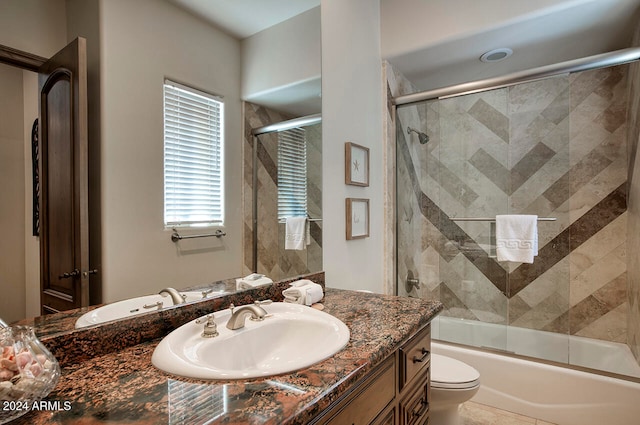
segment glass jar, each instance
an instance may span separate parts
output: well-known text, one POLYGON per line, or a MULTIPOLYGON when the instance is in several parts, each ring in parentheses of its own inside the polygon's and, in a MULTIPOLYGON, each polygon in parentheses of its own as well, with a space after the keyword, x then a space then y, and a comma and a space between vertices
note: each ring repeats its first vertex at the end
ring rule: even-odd
POLYGON ((26 326, 0 327, 0 408, 0 424, 6 423, 28 412, 35 402, 39 401, 50 393, 57 383, 61 374, 58 362, 48 349, 41 343, 35 335, 33 328, 26 326))

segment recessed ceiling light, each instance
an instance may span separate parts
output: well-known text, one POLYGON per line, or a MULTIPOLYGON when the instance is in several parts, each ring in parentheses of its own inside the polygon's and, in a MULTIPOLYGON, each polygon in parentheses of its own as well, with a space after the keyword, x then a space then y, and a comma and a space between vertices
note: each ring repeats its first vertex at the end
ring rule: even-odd
POLYGON ((481 61, 487 63, 493 62, 497 62, 505 59, 509 57, 513 54, 512 50, 508 48, 497 48, 499 49, 494 49, 487 52, 483 54, 480 58, 481 61))

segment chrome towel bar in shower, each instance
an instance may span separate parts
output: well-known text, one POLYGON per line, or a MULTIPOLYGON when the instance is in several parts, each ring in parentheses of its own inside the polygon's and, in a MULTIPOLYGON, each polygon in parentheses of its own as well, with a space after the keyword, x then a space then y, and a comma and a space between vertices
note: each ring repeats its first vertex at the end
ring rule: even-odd
POLYGON ((214 232, 215 233, 207 234, 186 235, 184 236, 179 234, 177 230, 173 228, 173 232, 171 236, 171 240, 175 243, 183 239, 188 239, 208 237, 221 237, 226 236, 226 232, 219 229, 214 232))
MULTIPOLYGON (((479 218, 473 217, 453 217, 449 220, 456 221, 481 221, 494 222, 496 221, 495 217, 477 217, 479 218)), ((541 221, 555 221, 558 219, 554 217, 540 217, 536 220, 541 221)))
MULTIPOLYGON (((323 220, 320 218, 307 218, 307 221, 312 222, 319 222, 323 220)), ((281 219, 277 222, 280 223, 286 223, 286 219, 281 219)))

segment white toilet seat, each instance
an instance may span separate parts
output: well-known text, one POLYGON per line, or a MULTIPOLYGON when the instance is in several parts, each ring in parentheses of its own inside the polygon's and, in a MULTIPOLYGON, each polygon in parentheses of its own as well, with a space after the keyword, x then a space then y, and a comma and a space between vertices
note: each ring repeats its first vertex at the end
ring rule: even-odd
POLYGON ((442 389, 471 389, 480 386, 480 374, 476 369, 458 360, 444 356, 431 353, 431 387, 442 389))

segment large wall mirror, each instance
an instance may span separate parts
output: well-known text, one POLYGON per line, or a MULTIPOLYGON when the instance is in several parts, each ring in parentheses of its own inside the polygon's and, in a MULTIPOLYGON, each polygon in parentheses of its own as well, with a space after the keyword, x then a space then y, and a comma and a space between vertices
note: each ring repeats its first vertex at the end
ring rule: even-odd
MULTIPOLYGON (((247 194, 253 190, 253 129, 278 122, 320 113, 320 0, 282 0, 265 6, 261 0, 243 2, 179 0, 100 1, 96 0, 6 0, 0 18, 0 44, 49 59, 78 35, 87 39, 89 158, 89 211, 91 268, 99 270, 91 279, 91 303, 111 303, 123 299, 157 293, 164 287, 186 288, 252 273, 255 265, 252 210, 253 199, 247 194), (203 229, 181 228, 179 233, 186 236, 223 230, 225 237, 197 238, 171 242, 172 229, 163 224, 163 84, 165 77, 224 98, 225 221, 221 225, 203 229)), ((0 194, 0 222, 6 234, 0 240, 0 316, 9 323, 40 314, 39 238, 33 235, 31 126, 38 115, 38 76, 33 72, 0 63, 0 179, 6 183, 0 194)), ((319 128, 313 128, 309 160, 311 172, 321 164, 319 128)), ((313 260, 305 271, 321 271, 321 228, 315 224, 313 260)), ((302 270, 279 263, 273 280, 289 277, 302 270)), ((309 213, 321 219, 321 207, 313 204, 309 213)), ((317 196, 322 184, 314 182, 313 195, 317 196)))

